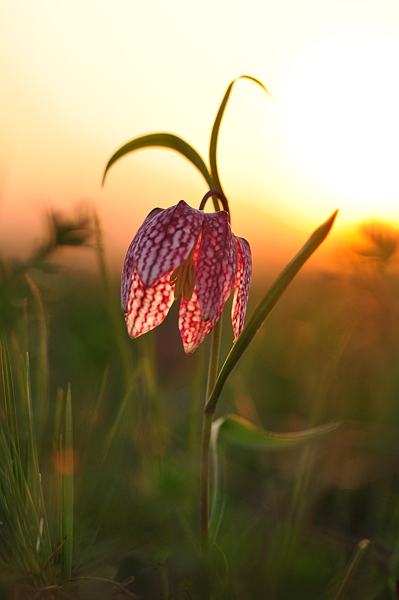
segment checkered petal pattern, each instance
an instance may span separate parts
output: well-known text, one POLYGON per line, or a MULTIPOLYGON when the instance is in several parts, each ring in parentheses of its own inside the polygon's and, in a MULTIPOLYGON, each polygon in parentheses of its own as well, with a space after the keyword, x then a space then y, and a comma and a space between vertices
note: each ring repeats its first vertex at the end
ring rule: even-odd
POLYGON ((128 299, 132 282, 133 273, 135 269, 135 256, 136 248, 140 247, 140 243, 144 233, 153 217, 164 209, 156 208, 150 212, 137 232, 128 249, 123 267, 121 281, 121 307, 123 312, 127 312, 128 299))
POLYGON ((165 318, 174 300, 174 282, 170 284, 170 276, 189 256, 195 246, 193 258, 195 265, 195 286, 190 300, 181 300, 179 316, 179 327, 185 352, 190 355, 212 330, 221 316, 224 305, 234 286, 235 290, 232 312, 232 319, 235 338, 240 334, 243 326, 251 277, 251 251, 247 241, 232 234, 227 213, 223 211, 215 213, 207 213, 194 209, 181 200, 178 204, 166 209, 157 208, 150 212, 137 232, 128 250, 123 267, 121 287, 121 302, 129 335, 134 338, 147 332, 159 325, 165 318))
POLYGON ((125 320, 129 336, 134 338, 146 333, 162 323, 168 312, 174 300, 173 286, 168 282, 169 274, 165 276, 152 287, 145 287, 141 281, 136 271, 134 271, 132 279, 125 320))
POLYGON ((215 213, 206 213, 203 224, 201 241, 196 266, 196 285, 197 295, 203 321, 209 321, 217 314, 228 298, 233 288, 238 266, 238 252, 236 243, 229 224, 227 212, 222 211, 215 213))
POLYGON ((195 288, 191 299, 187 301, 182 300, 179 313, 179 328, 184 349, 187 354, 192 354, 212 330, 218 321, 223 311, 223 304, 212 318, 206 321, 202 320, 201 311, 195 288))
POLYGON ((252 261, 250 245, 244 238, 237 237, 235 238, 238 250, 238 268, 234 286, 235 290, 232 308, 232 321, 235 340, 237 339, 243 329, 246 310, 252 274, 252 261))
POLYGON ((135 267, 144 286, 151 287, 158 281, 178 267, 188 256, 199 236, 204 218, 204 213, 191 207, 182 200, 177 205, 161 211, 154 216, 146 219, 143 224, 140 239, 135 249, 135 267))

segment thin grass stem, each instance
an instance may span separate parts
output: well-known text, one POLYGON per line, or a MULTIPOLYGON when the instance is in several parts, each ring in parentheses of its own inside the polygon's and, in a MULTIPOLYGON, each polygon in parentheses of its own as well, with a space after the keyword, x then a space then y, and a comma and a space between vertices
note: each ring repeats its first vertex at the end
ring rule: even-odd
POLYGON ((334 600, 342 600, 345 596, 346 592, 355 573, 363 557, 365 552, 370 545, 370 541, 366 539, 359 542, 354 552, 349 564, 343 580, 336 595, 335 594, 334 600))
POLYGON ((62 550, 62 574, 63 580, 70 580, 72 572, 73 542, 73 517, 74 509, 73 505, 74 493, 73 454, 73 441, 72 418, 71 395, 70 385, 68 387, 66 401, 65 430, 65 441, 63 465, 64 469, 63 478, 63 509, 62 513, 63 525, 63 534, 62 539, 66 537, 62 550))
POLYGON ((111 280, 106 262, 103 239, 102 233, 98 217, 96 213, 94 213, 95 236, 99 265, 108 313, 114 330, 124 374, 126 385, 130 380, 132 368, 130 352, 127 337, 124 330, 123 321, 120 317, 120 311, 116 303, 112 287, 111 280))

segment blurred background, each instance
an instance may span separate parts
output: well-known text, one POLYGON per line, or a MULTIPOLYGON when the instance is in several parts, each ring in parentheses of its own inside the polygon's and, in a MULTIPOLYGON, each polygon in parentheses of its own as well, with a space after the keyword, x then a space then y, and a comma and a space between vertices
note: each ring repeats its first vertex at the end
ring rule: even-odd
POLYGON ((271 99, 258 87, 245 80, 236 85, 222 125, 218 154, 222 183, 232 205, 233 218, 240 226, 236 233, 249 238, 256 254, 255 270, 261 265, 283 264, 310 232, 336 208, 341 209, 332 240, 351 233, 355 223, 374 218, 391 221, 399 219, 397 165, 399 150, 399 85, 396 73, 399 56, 399 8, 394 0, 351 0, 343 4, 328 0, 227 2, 206 0, 200 3, 150 1, 144 5, 127 0, 70 2, 7 0, 1 6, 0 73, 2 84, 0 119, 2 142, 0 150, 0 243, 4 251, 19 254, 40 234, 42 215, 49 206, 66 209, 80 203, 94 204, 99 212, 110 257, 118 272, 126 249, 138 225, 153 206, 167 207, 182 198, 197 207, 206 189, 201 177, 184 159, 164 150, 147 150, 126 158, 112 169, 102 190, 101 180, 106 161, 123 142, 152 131, 170 131, 188 140, 206 160, 211 127, 223 95, 230 81, 245 73, 260 79, 269 90, 271 99))
MULTIPOLYGON (((218 598, 334 599, 356 545, 365 537, 372 542, 346 597, 395 600, 399 568, 399 437, 398 382, 399 122, 399 5, 390 1, 272 0, 268 2, 136 2, 5 0, 0 9, 0 130, 0 312, 16 382, 22 353, 29 350, 38 447, 53 549, 60 541, 56 478, 66 470, 56 444, 58 413, 71 384, 74 440, 75 496, 73 574, 90 578, 59 598, 126 597, 125 592, 106 583, 115 578, 142 599, 202 597, 204 581, 198 562, 198 451, 209 339, 190 357, 184 355, 177 327, 177 305, 157 331, 133 341, 128 338, 118 304, 119 276, 127 246, 153 206, 168 207, 182 198, 196 208, 207 190, 199 174, 181 156, 165 150, 145 150, 124 158, 112 168, 102 189, 101 178, 108 159, 126 140, 155 131, 169 131, 186 139, 206 159, 213 120, 229 82, 245 73, 263 81, 271 97, 248 80, 236 83, 222 123, 218 153, 220 177, 231 206, 233 231, 251 242, 255 272, 247 311, 250 315, 272 281, 320 223, 339 207, 339 216, 329 237, 297 276, 229 378, 220 401, 219 415, 233 412, 262 427, 279 432, 296 431, 340 418, 342 426, 321 441, 288 451, 264 454, 225 445, 226 503, 215 560, 218 598)), ((221 356, 225 358, 233 338, 226 310, 221 356)), ((13 599, 32 597, 14 594, 0 568, 0 592, 13 599)))

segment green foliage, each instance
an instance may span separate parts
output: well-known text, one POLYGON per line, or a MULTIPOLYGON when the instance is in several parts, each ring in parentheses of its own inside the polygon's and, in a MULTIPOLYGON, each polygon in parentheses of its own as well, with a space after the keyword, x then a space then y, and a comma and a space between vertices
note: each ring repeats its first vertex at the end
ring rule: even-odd
POLYGON ((1 335, 1 361, 3 381, 3 389, 1 410, 2 424, 0 435, 0 457, 1 461, 0 478, 0 511, 1 531, 0 559, 1 563, 0 582, 7 583, 9 579, 20 580, 22 585, 28 587, 44 586, 52 576, 52 565, 47 563, 52 552, 38 460, 38 454, 34 420, 29 361, 29 357, 22 361, 16 373, 14 372, 5 335, 1 335))
MULTIPOLYGON (((65 398, 62 390, 58 389, 54 411, 49 399, 54 393, 51 383, 51 365, 49 359, 48 326, 40 292, 32 277, 34 272, 40 271, 54 275, 55 269, 47 267, 59 246, 84 246, 93 228, 87 219, 68 219, 55 214, 50 217, 49 238, 24 262, 9 264, 2 260, 4 277, 1 282, 2 297, 17 298, 23 289, 31 297, 12 302, 16 312, 12 315, 5 309, 0 316, 3 325, 0 332, 1 386, 0 409, 0 596, 15 599, 65 598, 76 591, 76 581, 97 582, 97 588, 109 587, 124 590, 124 586, 104 576, 96 579, 92 572, 98 562, 98 550, 92 551, 87 541, 85 551, 77 550, 74 540, 74 472, 80 459, 75 447, 72 432, 72 401, 70 385, 65 398), (91 568, 83 577, 78 575, 85 561, 91 568), (18 315, 17 307, 30 305, 33 299, 32 308, 18 315), (31 335, 34 340, 31 360, 29 350, 31 335), (79 552, 82 556, 80 565, 75 563, 79 552), (34 366, 33 377, 31 373, 31 361, 34 366)), ((119 426, 117 421, 111 431, 116 434, 119 426)), ((111 569, 105 566, 101 573, 107 573, 111 569)), ((108 440, 108 450, 113 440, 108 440)))
MULTIPOLYGON (((396 462, 399 419, 396 399, 398 346, 395 325, 399 327, 399 312, 386 313, 399 293, 399 278, 396 271, 363 276, 363 262, 358 262, 351 272, 302 276, 273 311, 228 378, 222 392, 223 409, 238 416, 218 417, 213 428, 219 430, 219 461, 213 474, 221 478, 212 527, 211 568, 200 561, 198 531, 198 415, 204 387, 203 356, 187 357, 182 353, 177 333, 167 321, 155 334, 129 343, 124 350, 133 367, 126 383, 119 341, 115 338, 112 305, 118 306, 118 283, 108 276, 108 285, 66 271, 46 276, 51 286, 30 269, 31 283, 25 287, 27 315, 6 324, 2 339, 2 376, 0 456, 1 513, 0 578, 4 598, 130 598, 129 593, 147 600, 168 598, 203 598, 208 585, 217 599, 249 599, 267 597, 273 600, 336 598, 342 589, 349 599, 395 599, 399 514, 396 462), (75 472, 62 474, 55 468, 54 455, 72 445, 78 456, 75 472), (371 325, 367 309, 356 301, 368 294, 384 309, 371 325), (320 422, 343 417, 343 425, 326 436, 320 422), (365 537, 372 541, 357 561, 354 550, 365 537), (286 446, 278 452, 256 452, 256 446, 286 446), (311 424, 316 438, 305 443, 302 433, 311 424), (375 327, 382 329, 389 318, 389 336, 376 337, 375 327), (271 429, 293 433, 274 436, 263 429, 266 422, 271 429), (192 389, 193 367, 197 362, 196 389, 192 389), (30 360, 21 350, 27 342, 30 360)), ((254 285, 250 311, 264 291, 254 285)), ((222 349, 228 344, 228 336, 222 338, 222 349)))

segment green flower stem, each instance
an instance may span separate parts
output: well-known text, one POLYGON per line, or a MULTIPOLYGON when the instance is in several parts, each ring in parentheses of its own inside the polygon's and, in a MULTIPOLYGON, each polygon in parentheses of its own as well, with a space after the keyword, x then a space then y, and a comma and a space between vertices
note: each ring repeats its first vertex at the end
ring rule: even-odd
MULTIPOLYGON (((210 448, 211 434, 213 418, 216 407, 216 402, 212 412, 204 411, 202 431, 201 450, 200 481, 200 518, 201 548, 203 552, 207 551, 209 538, 209 493, 210 471, 210 448)), ((212 332, 211 352, 210 355, 206 396, 206 402, 207 402, 217 380, 222 326, 222 319, 219 320, 212 332)))

